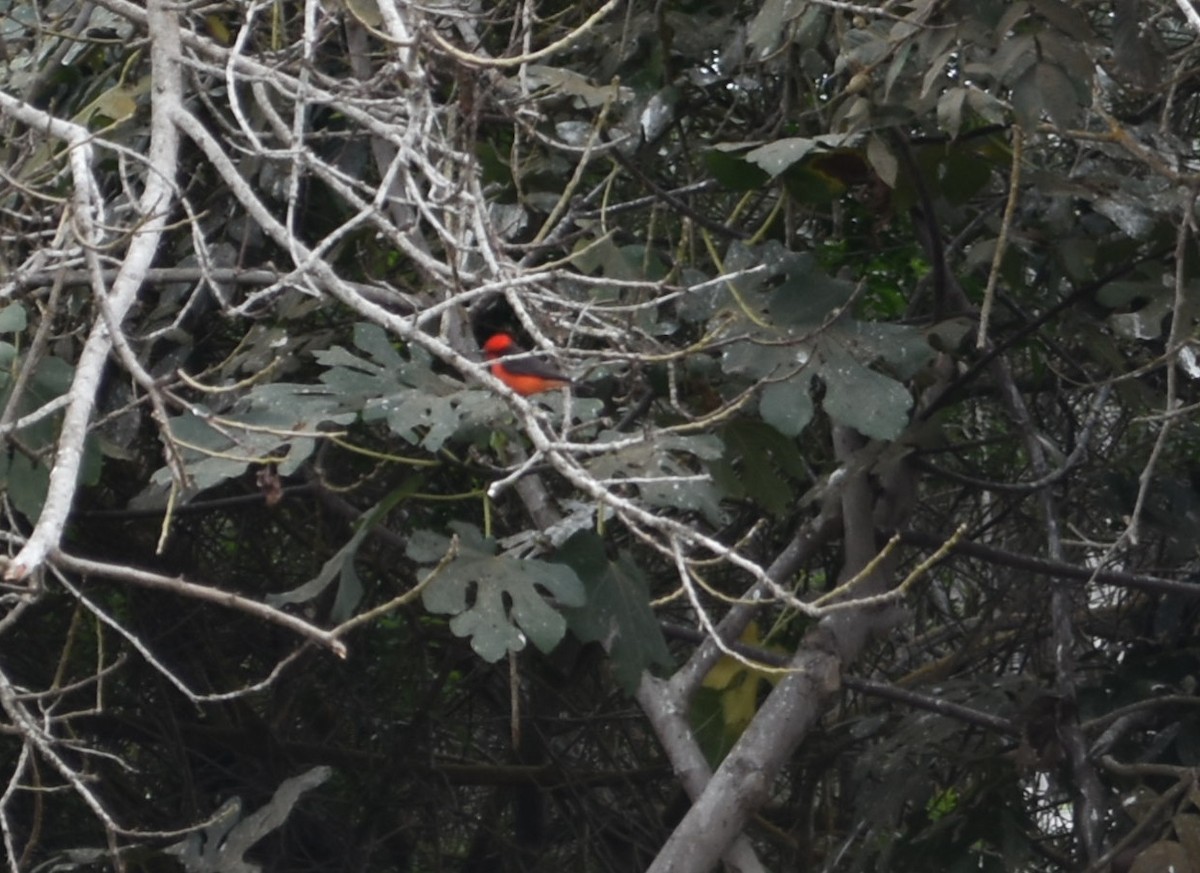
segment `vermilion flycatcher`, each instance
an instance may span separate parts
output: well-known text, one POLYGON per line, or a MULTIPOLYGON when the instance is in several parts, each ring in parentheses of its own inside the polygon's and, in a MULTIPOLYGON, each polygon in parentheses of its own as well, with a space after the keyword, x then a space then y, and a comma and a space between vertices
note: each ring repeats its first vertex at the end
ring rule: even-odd
POLYGON ((526 396, 557 389, 574 384, 572 380, 537 358, 525 357, 514 360, 502 360, 507 355, 519 354, 523 351, 508 333, 497 333, 489 338, 482 347, 490 364, 490 372, 517 393, 526 396))

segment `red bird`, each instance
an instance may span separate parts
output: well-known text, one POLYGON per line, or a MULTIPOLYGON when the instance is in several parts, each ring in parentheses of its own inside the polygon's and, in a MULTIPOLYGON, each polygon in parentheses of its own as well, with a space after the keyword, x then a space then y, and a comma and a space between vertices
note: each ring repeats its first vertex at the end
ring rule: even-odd
POLYGON ((509 361, 501 360, 507 355, 519 354, 523 351, 509 334, 497 333, 489 338, 482 347, 490 364, 491 373, 520 395, 527 396, 575 384, 570 379, 546 363, 533 357, 525 357, 509 361))

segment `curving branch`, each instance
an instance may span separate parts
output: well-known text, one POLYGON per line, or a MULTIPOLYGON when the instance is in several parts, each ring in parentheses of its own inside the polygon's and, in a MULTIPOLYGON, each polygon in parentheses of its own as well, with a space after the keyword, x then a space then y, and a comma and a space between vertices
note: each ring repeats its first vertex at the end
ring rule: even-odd
MULTIPOLYGON (((99 266, 93 265, 93 292, 106 298, 112 322, 118 326, 135 301, 166 228, 175 194, 179 141, 171 116, 182 103, 178 11, 169 3, 158 0, 147 5, 147 23, 155 36, 151 46, 152 93, 150 145, 145 167, 145 187, 139 202, 140 224, 130 241, 120 270, 108 288, 95 272, 99 266)), ((7 580, 22 580, 39 567, 59 543, 74 499, 83 455, 83 446, 105 363, 114 340, 108 321, 97 319, 79 356, 59 436, 45 504, 30 537, 4 573, 7 580)), ((94 158, 90 131, 0 95, 0 110, 68 142, 74 186, 75 209, 72 217, 83 247, 91 253, 105 245, 104 206, 92 169, 94 158)))

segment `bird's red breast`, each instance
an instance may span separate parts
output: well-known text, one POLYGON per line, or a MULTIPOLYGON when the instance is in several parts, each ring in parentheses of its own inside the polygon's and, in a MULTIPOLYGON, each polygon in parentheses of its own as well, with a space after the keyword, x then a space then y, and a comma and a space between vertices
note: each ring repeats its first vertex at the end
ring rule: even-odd
POLYGON ((526 396, 560 388, 573 384, 571 380, 548 364, 535 358, 527 357, 509 361, 501 360, 508 355, 519 354, 523 351, 509 334, 499 333, 490 337, 482 347, 489 361, 491 373, 517 393, 526 396))

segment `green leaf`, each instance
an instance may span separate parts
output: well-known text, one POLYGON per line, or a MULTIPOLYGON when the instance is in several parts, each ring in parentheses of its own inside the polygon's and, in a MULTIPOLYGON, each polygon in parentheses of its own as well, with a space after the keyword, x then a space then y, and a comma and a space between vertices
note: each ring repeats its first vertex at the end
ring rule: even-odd
POLYGON ((745 155, 746 160, 759 167, 774 178, 812 153, 840 147, 850 143, 854 136, 847 134, 824 134, 813 138, 799 137, 783 138, 753 149, 745 155))
POLYGON ((74 378, 74 368, 71 364, 59 357, 51 355, 39 360, 30 385, 29 411, 64 394, 70 389, 74 378))
POLYGON ((762 168, 751 163, 741 157, 720 149, 710 149, 704 153, 704 162, 709 172, 722 186, 735 191, 745 191, 758 189, 767 184, 771 177, 762 168))
POLYGON ((969 89, 962 87, 957 87, 946 90, 939 99, 937 106, 937 117, 938 127, 949 135, 952 141, 957 139, 963 123, 963 116, 969 89))
POLYGON ((868 162, 881 180, 891 188, 895 187, 899 171, 899 164, 898 160, 884 139, 878 135, 872 134, 868 139, 866 154, 868 162))
MULTIPOLYGON (((14 506, 31 520, 40 515, 48 488, 50 466, 32 459, 24 452, 10 452, 0 459, 0 488, 5 489, 14 506)), ((16 414, 18 418, 61 396, 70 389, 74 376, 74 368, 64 360, 54 355, 47 355, 40 360, 16 406, 16 414)), ((62 416, 60 412, 44 418, 22 429, 18 436, 27 451, 47 457, 58 439, 62 416)), ((11 394, 13 368, 25 365, 25 358, 11 343, 0 343, 0 408, 7 404, 11 394)), ((79 478, 81 483, 96 482, 103 462, 95 436, 89 434, 85 440, 79 478)), ((13 313, 10 324, 15 324, 19 318, 13 313)), ((14 309, 11 305, 4 312, 14 309)))
POLYGON ((429 354, 418 347, 409 348, 410 359, 403 358, 393 346, 387 334, 375 325, 361 324, 355 327, 355 344, 369 355, 369 361, 339 347, 317 353, 317 360, 330 368, 321 377, 322 383, 346 406, 361 410, 364 422, 385 419, 392 431, 408 442, 434 452, 442 448, 447 441, 467 428, 491 421, 504 408, 498 398, 486 391, 464 388, 461 382, 438 375, 433 370, 429 354))
POLYGON ((1031 130, 1041 122, 1043 113, 1048 109, 1047 99, 1042 89, 1043 76, 1039 75, 1039 68, 1048 65, 1041 63, 1037 63, 1030 66, 1017 80, 1012 88, 1010 99, 1018 122, 1026 131, 1031 130))
POLYGON ((805 363, 810 355, 804 348, 781 345, 767 345, 747 339, 730 343, 723 348, 721 355, 721 368, 725 373, 742 375, 755 380, 774 376, 791 368, 797 367, 805 363))
POLYGON ((728 275, 749 271, 733 280, 740 294, 745 297, 752 294, 765 286, 771 280, 797 263, 805 263, 812 257, 806 253, 798 254, 789 251, 775 239, 758 246, 748 246, 739 241, 733 242, 726 252, 723 265, 724 273, 728 275))
POLYGON ((763 391, 759 404, 759 412, 764 421, 786 436, 793 437, 798 436, 809 423, 813 414, 813 405, 809 392, 812 375, 810 371, 803 371, 794 378, 786 381, 769 384, 763 391))
POLYGON ((805 253, 788 262, 786 269, 787 277, 771 297, 767 308, 776 322, 785 325, 817 325, 825 321, 834 310, 847 303, 854 291, 853 283, 831 277, 822 269, 811 254, 805 253))
POLYGON ((1162 873, 1162 871, 1189 871, 1193 869, 1192 860, 1180 843, 1167 840, 1160 840, 1146 847, 1135 857, 1129 869, 1129 873, 1162 873))
POLYGON ((997 78, 1001 83, 1011 84, 1017 81, 1038 61, 1038 47, 1035 39, 1030 33, 1020 33, 1002 41, 999 48, 987 64, 981 64, 979 70, 973 67, 967 68, 971 75, 980 75, 997 78))
POLYGON ((764 0, 747 31, 747 42, 755 48, 758 58, 763 58, 772 53, 782 40, 790 36, 789 25, 807 5, 800 0, 764 0))
POLYGON ((317 574, 307 582, 289 591, 266 595, 264 599, 270 607, 280 607, 288 603, 307 603, 326 589, 343 571, 346 566, 353 563, 355 554, 366 535, 366 529, 362 528, 327 561, 317 574))
POLYGON ((679 302, 678 313, 679 318, 686 322, 703 322, 711 318, 726 305, 729 299, 729 291, 723 283, 710 281, 711 276, 694 269, 681 270, 680 281, 688 290, 679 302))
POLYGON ((408 362, 404 360, 394 347, 391 336, 379 325, 368 322, 360 322, 354 325, 353 338, 355 346, 369 355, 374 363, 385 369, 398 371, 408 366, 408 362))
MULTIPOLYGON (((717 460, 724 451, 720 439, 714 436, 686 436, 658 433, 630 446, 599 455, 587 463, 587 470, 600 479, 631 479, 645 501, 651 505, 700 512, 712 523, 719 524, 723 516, 719 506, 719 493, 695 464, 685 464, 683 456, 689 455, 699 460, 717 460), (652 480, 664 477, 668 481, 656 482, 652 480)), ((596 443, 628 439, 628 433, 604 432, 597 437, 596 443)))
POLYGON ((639 280, 644 278, 641 268, 642 258, 635 258, 627 247, 623 248, 615 244, 611 238, 606 236, 595 238, 583 238, 576 244, 576 253, 571 256, 571 263, 581 271, 590 275, 597 275, 620 280, 639 280))
POLYGON ((957 148, 942 161, 938 169, 941 180, 940 190, 949 202, 957 205, 965 203, 981 191, 991 179, 993 168, 990 162, 982 159, 977 152, 957 148))
POLYGON ((18 333, 26 329, 27 323, 26 309, 19 303, 12 303, 0 309, 0 333, 18 333))
POLYGON ((36 464, 23 453, 10 453, 0 458, 0 486, 6 493, 15 508, 30 520, 36 519, 40 515, 48 489, 49 469, 45 464, 36 464))
POLYGON ((649 603, 649 584, 631 555, 623 553, 614 561, 608 560, 603 540, 593 532, 580 532, 571 537, 559 551, 558 558, 572 568, 585 587, 587 603, 585 607, 564 610, 570 629, 584 642, 600 642, 612 660, 614 677, 624 690, 633 694, 643 672, 656 666, 671 669, 673 662, 660 627, 649 603))
POLYGON ((1007 110, 1003 102, 989 93, 973 88, 968 94, 967 102, 970 108, 986 123, 996 125, 1003 124, 1007 116, 1007 110))
POLYGON ((857 361, 854 357, 830 343, 823 343, 823 363, 819 372, 827 387, 821 406, 834 421, 853 428, 863 435, 874 439, 891 440, 899 436, 908 423, 912 398, 906 388, 896 380, 875 372, 857 361))
POLYGON ((1059 0, 1034 0, 1032 7, 1038 14, 1044 17, 1059 30, 1076 42, 1081 43, 1090 41, 1096 37, 1086 16, 1078 10, 1059 0))
POLYGON ((1056 64, 1043 62, 1035 65, 1031 73, 1036 79, 1036 86, 1051 120, 1059 127, 1065 129, 1073 125, 1079 117, 1082 107, 1076 94, 1073 80, 1056 64))
POLYGON ((747 496, 772 514, 782 515, 794 508, 794 491, 790 480, 805 477, 807 472, 795 441, 786 437, 770 425, 743 418, 733 422, 722 431, 727 450, 722 463, 713 466, 714 479, 733 497, 747 496))
MULTIPOLYGON (((781 176, 788 194, 802 204, 818 207, 827 206, 842 196, 846 190, 846 183, 838 176, 826 171, 817 163, 816 159, 809 159, 789 167, 781 176)), ((853 105, 862 107, 868 104, 861 98, 854 98, 853 105)))
POLYGON ((249 815, 241 818, 242 802, 235 797, 225 803, 211 822, 201 830, 190 833, 182 841, 166 848, 164 853, 176 856, 188 873, 259 873, 261 866, 244 860, 244 855, 258 842, 285 822, 303 793, 320 785, 329 779, 333 772, 331 767, 317 766, 298 776, 283 780, 268 803, 249 815))
MULTIPOLYGON (((213 416, 188 412, 169 420, 171 433, 179 442, 189 472, 200 491, 240 475, 251 465, 269 460, 278 463, 280 475, 292 475, 311 454, 324 424, 348 424, 356 417, 354 413, 341 411, 341 399, 324 387, 287 383, 268 383, 258 386, 230 411, 221 415, 219 424, 213 416), (302 438, 303 433, 312 434, 313 438, 302 438)), ((160 467, 151 480, 162 485, 170 481, 170 471, 160 467)))
POLYGON ((1186 850, 1187 856, 1194 861, 1200 857, 1200 816, 1193 813, 1181 813, 1172 817, 1172 825, 1181 844, 1186 850))
POLYGON ((489 392, 474 390, 462 390, 450 395, 440 396, 423 390, 402 388, 385 397, 369 400, 363 410, 364 422, 385 418, 390 429, 408 442, 434 452, 442 448, 447 441, 467 427, 484 423, 491 420, 497 412, 499 401, 489 392))
POLYGON ((449 538, 425 529, 411 532, 405 550, 407 557, 416 562, 423 564, 434 564, 440 561, 446 554, 450 545, 449 538))
POLYGON ((352 558, 343 562, 339 575, 339 584, 329 616, 330 621, 336 625, 349 619, 362 599, 364 588, 352 558))
POLYGON ((925 336, 932 350, 955 353, 961 350, 965 342, 974 332, 976 325, 973 320, 965 317, 956 317, 933 324, 925 330, 925 336))
POLYGON ((898 378, 904 380, 911 378, 934 357, 934 352, 927 339, 919 330, 911 326, 872 322, 855 321, 844 325, 840 324, 831 334, 860 361, 866 363, 882 362, 898 378))
POLYGON ((578 106, 583 107, 597 108, 610 101, 630 98, 633 94, 629 88, 619 89, 610 84, 595 85, 585 76, 570 69, 537 64, 531 64, 524 70, 531 87, 550 90, 571 97, 578 106))
POLYGON ((356 529, 351 537, 323 566, 316 576, 299 586, 287 592, 268 594, 265 598, 266 604, 277 607, 283 605, 309 602, 326 590, 335 579, 340 582, 330 616, 332 623, 341 623, 350 617, 361 600, 363 587, 354 566, 354 561, 362 542, 376 524, 382 519, 399 503, 417 490, 421 481, 420 477, 414 476, 402 487, 394 491, 378 504, 360 516, 356 529))
MULTIPOLYGON (((483 539, 476 528, 464 523, 453 523, 461 539, 457 557, 444 566, 422 591, 422 601, 430 613, 451 615, 450 628, 455 635, 470 638, 472 648, 486 661, 495 662, 509 652, 523 650, 527 638, 543 652, 551 652, 566 632, 566 620, 546 599, 539 589, 544 590, 564 606, 582 606, 586 600, 584 587, 572 569, 565 565, 497 555, 494 541, 483 539)), ((428 554, 429 538, 420 547, 419 554, 428 554)))
POLYGON ((926 804, 926 812, 930 820, 936 822, 957 810, 961 802, 957 790, 953 787, 949 787, 930 797, 926 804))
MULTIPOLYGON (((171 431, 184 445, 184 459, 199 491, 242 474, 249 465, 269 459, 279 464, 280 475, 292 475, 311 456, 324 432, 331 426, 345 426, 361 416, 366 421, 385 419, 391 430, 409 442, 435 452, 464 429, 491 421, 505 410, 501 401, 489 392, 464 388, 462 382, 434 372, 429 354, 418 347, 409 348, 407 358, 395 348, 392 338, 375 324, 362 323, 354 325, 354 343, 364 356, 338 346, 316 352, 313 357, 325 368, 318 384, 268 383, 256 385, 230 410, 222 413, 219 425, 189 412, 170 420, 171 431)), ((62 375, 51 366, 40 367, 36 378, 69 384, 69 372, 62 375)), ((154 474, 152 481, 161 487, 170 481, 170 471, 164 467, 154 474)))
POLYGON ((701 687, 693 694, 688 713, 690 724, 703 753, 709 764, 715 768, 725 757, 736 742, 737 736, 731 735, 725 726, 725 711, 722 699, 722 692, 716 689, 701 687))
POLYGON ((74 116, 73 120, 77 123, 93 127, 101 127, 130 118, 137 110, 137 97, 144 92, 144 86, 131 88, 124 85, 115 85, 102 93, 74 116))

